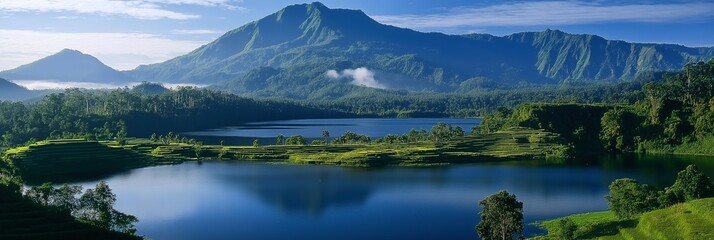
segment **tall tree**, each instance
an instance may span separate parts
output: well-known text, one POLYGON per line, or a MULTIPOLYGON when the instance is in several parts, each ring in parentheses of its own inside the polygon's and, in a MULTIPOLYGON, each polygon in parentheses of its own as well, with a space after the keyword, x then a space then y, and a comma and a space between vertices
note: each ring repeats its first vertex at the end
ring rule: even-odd
POLYGON ((325 144, 328 144, 328 140, 330 136, 330 132, 327 130, 323 130, 322 133, 322 135, 324 139, 325 144))
POLYGON ((504 190, 489 196, 480 202, 483 207, 481 214, 481 219, 476 228, 479 235, 482 239, 488 240, 503 239, 501 240, 512 239, 515 237, 523 238, 523 203, 518 201, 515 195, 509 193, 504 190))

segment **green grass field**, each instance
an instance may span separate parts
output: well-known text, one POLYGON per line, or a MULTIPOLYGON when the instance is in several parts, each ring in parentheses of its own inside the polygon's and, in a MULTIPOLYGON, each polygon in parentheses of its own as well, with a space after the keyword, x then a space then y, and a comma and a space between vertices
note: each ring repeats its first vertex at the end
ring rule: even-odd
MULTIPOLYGON (((578 226, 576 233, 576 239, 686 239, 699 240, 714 239, 714 198, 708 198, 675 205, 667 208, 645 213, 635 219, 629 220, 620 220, 610 211, 580 214, 569 216, 578 226)), ((533 239, 557 239, 558 223, 560 218, 535 224, 548 230, 549 235, 536 237, 533 239)))

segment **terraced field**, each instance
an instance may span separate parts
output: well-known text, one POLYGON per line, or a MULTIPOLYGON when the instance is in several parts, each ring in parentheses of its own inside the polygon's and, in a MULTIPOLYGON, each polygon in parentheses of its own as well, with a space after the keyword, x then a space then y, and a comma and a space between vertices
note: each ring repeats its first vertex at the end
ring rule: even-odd
MULTIPOLYGON (((558 152, 565 148, 557 139, 557 134, 548 133, 540 130, 520 129, 514 129, 491 134, 464 137, 442 144, 427 142, 404 144, 365 144, 311 145, 297 146, 277 145, 255 147, 239 146, 219 146, 215 145, 203 146, 202 157, 207 158, 216 158, 220 155, 222 160, 240 160, 276 162, 281 163, 334 165, 358 167, 366 167, 390 165, 428 165, 493 161, 507 159, 520 159, 557 157, 563 154, 558 152), (549 141, 535 142, 533 136, 538 139, 550 139, 549 141)), ((151 151, 152 155, 158 157, 190 160, 196 158, 193 146, 182 144, 159 145, 151 151)))
POLYGON ((133 151, 122 148, 111 147, 95 141, 75 140, 48 140, 26 146, 8 150, 4 155, 4 160, 9 162, 9 164, 16 167, 23 179, 29 183, 42 181, 44 179, 48 178, 90 173, 97 174, 106 174, 127 169, 143 167, 153 164, 153 160, 151 158, 133 151))
POLYGON ((255 161, 276 163, 333 165, 356 167, 367 167, 391 165, 415 166, 494 161, 509 159, 523 159, 557 157, 562 157, 564 148, 557 134, 528 129, 513 129, 496 133, 458 138, 442 144, 427 142, 404 144, 374 144, 306 145, 234 146, 213 145, 197 146, 186 144, 165 144, 144 139, 129 139, 127 144, 119 146, 114 142, 102 142, 79 140, 48 140, 22 147, 7 150, 3 159, 16 169, 27 183, 38 183, 70 177, 109 174, 129 169, 161 164, 168 164, 207 159, 255 161), (196 156, 198 146, 201 149, 196 156))
MULTIPOLYGON (((702 240, 714 239, 714 198, 708 198, 675 205, 667 208, 645 213, 633 220, 618 220, 612 212, 601 212, 581 214, 569 216, 578 226, 576 236, 580 239, 682 239, 702 240)), ((549 233, 555 233, 558 228, 558 219, 537 224, 547 229, 549 233)), ((538 239, 557 239, 549 236, 535 238, 538 239)))
POLYGON ((76 221, 70 215, 57 213, 34 203, 9 190, 5 185, 0 184, 0 239, 8 240, 17 239, 29 240, 36 239, 108 239, 125 239, 130 240, 143 238, 103 230, 87 224, 76 221))

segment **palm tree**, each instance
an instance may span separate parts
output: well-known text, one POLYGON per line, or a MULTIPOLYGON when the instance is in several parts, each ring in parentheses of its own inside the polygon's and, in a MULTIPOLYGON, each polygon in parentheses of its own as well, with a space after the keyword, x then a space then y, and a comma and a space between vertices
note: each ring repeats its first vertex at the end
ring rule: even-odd
POLYGON ((325 145, 329 144, 328 143, 328 139, 330 136, 330 134, 328 130, 323 130, 322 133, 322 135, 324 139, 325 145))

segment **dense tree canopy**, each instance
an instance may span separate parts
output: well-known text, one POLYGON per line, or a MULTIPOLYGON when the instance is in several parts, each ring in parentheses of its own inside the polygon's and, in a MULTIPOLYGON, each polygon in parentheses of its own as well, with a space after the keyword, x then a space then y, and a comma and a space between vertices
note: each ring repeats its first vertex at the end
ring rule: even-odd
POLYGON ((489 196, 480 202, 483 207, 481 214, 481 219, 476 228, 479 235, 483 239, 489 240, 502 239, 511 239, 515 236, 522 239, 523 225, 523 203, 518 201, 515 195, 510 194, 506 191, 502 191, 489 196))

